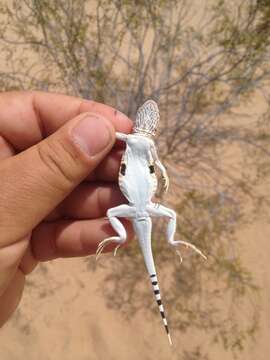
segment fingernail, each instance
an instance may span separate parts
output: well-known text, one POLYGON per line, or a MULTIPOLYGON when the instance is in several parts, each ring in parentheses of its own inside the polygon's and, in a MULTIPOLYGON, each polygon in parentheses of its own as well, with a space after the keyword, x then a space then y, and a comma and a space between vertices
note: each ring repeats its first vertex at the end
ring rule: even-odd
POLYGON ((80 148, 90 156, 94 156, 104 150, 109 144, 112 140, 112 136, 111 131, 109 128, 109 124, 103 119, 97 116, 93 115, 88 115, 82 119, 72 130, 72 135, 74 140, 76 144, 80 146, 80 148))

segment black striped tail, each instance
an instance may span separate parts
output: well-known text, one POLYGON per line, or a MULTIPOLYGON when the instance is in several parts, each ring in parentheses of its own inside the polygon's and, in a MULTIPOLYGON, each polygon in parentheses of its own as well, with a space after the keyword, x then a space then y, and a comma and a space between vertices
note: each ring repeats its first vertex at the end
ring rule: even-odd
POLYGON ((165 329, 168 336, 168 339, 171 346, 172 344, 172 342, 171 337, 169 331, 168 325, 164 310, 161 298, 158 282, 157 275, 155 274, 151 274, 150 277, 152 284, 154 293, 157 303, 159 307, 160 314, 162 318, 164 326, 165 329))

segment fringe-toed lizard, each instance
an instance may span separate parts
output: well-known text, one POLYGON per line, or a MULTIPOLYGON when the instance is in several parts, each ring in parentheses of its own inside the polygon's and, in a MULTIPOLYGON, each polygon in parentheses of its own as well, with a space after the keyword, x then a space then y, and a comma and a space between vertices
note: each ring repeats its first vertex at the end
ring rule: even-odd
POLYGON ((175 211, 160 204, 151 201, 157 189, 157 178, 155 174, 155 166, 159 167, 162 177, 164 190, 168 191, 169 181, 165 167, 163 166, 158 157, 155 144, 152 138, 155 134, 159 118, 159 111, 156 103, 152 100, 148 100, 138 110, 136 116, 135 125, 132 134, 127 135, 120 133, 116 133, 116 138, 126 143, 126 149, 122 158, 119 175, 119 185, 122 192, 128 201, 128 203, 112 208, 107 211, 107 216, 113 228, 117 234, 100 242, 97 251, 97 258, 102 252, 105 246, 112 242, 117 244, 114 253, 115 255, 117 250, 126 240, 127 236, 125 228, 118 218, 127 218, 131 220, 141 248, 153 288, 154 293, 170 344, 172 344, 168 326, 163 307, 152 253, 151 240, 152 222, 151 217, 164 217, 168 218, 167 232, 167 240, 172 246, 183 245, 190 247, 206 259, 204 254, 193 245, 187 242, 174 240, 174 236, 176 231, 176 215, 175 211))

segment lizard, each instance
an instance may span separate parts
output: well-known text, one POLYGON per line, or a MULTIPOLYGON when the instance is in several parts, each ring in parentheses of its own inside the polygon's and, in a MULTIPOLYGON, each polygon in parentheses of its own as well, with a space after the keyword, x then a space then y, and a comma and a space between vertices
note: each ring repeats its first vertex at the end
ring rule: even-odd
MULTIPOLYGON (((131 134, 116 133, 116 139, 123 141, 127 144, 120 163, 119 180, 119 188, 129 203, 117 206, 108 210, 106 214, 111 225, 117 235, 105 239, 99 243, 96 253, 97 259, 109 243, 116 243, 114 254, 115 256, 118 249, 127 239, 127 234, 125 229, 119 218, 127 218, 131 220, 141 248, 146 266, 153 288, 154 293, 168 338, 170 344, 172 345, 172 341, 162 302, 157 275, 153 258, 151 242, 152 224, 151 217, 166 217, 168 221, 166 237, 169 244, 173 246, 184 245, 191 248, 205 258, 207 257, 194 245, 188 242, 174 239, 177 224, 176 221, 177 217, 175 211, 161 204, 153 202, 152 199, 157 191, 158 181, 156 174, 155 167, 159 168, 162 177, 163 189, 166 192, 169 186, 169 179, 166 169, 159 159, 155 144, 153 138, 156 132, 160 116, 158 107, 155 101, 151 100, 147 100, 138 110, 136 115, 134 127, 131 134)), ((182 262, 182 257, 178 251, 178 253, 182 262)))

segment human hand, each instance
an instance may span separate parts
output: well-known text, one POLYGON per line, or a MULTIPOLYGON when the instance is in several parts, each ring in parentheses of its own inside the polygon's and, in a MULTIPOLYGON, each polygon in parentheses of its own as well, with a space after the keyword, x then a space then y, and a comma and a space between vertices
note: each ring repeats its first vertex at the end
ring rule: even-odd
MULTIPOLYGON (((44 261, 59 257, 81 256, 95 253, 98 244, 102 239, 115 234, 105 217, 107 208, 115 206, 124 201, 116 183, 121 154, 114 145, 115 141, 115 131, 130 133, 132 123, 127 117, 108 106, 90 101, 62 95, 37 92, 8 92, 0 94, 0 267, 0 326, 9 318, 19 303, 24 287, 25 275, 30 273, 39 261, 44 261)), ((131 232, 129 224, 125 223, 127 230, 131 232)))

